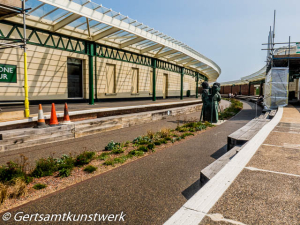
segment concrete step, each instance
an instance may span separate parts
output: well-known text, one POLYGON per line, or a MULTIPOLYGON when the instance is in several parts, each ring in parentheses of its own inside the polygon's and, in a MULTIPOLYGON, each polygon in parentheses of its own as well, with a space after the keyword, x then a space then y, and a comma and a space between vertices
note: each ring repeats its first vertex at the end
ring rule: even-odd
POLYGON ((200 176, 200 183, 202 186, 215 176, 234 156, 238 153, 241 148, 241 146, 236 146, 222 156, 218 159, 202 170, 201 169, 200 176))

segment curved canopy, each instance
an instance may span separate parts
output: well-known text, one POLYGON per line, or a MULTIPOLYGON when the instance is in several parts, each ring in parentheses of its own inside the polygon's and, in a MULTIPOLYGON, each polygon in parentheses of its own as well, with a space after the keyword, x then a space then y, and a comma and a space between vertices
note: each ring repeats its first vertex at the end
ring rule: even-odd
MULTIPOLYGON (((204 56, 187 45, 146 25, 112 10, 87 0, 26 0, 26 8, 31 8, 28 12, 26 19, 27 25, 67 35, 100 43, 122 49, 126 49, 137 53, 153 57, 191 69, 204 75, 211 81, 215 81, 219 77, 221 70, 218 65, 211 60, 204 56)), ((19 23, 23 23, 21 15, 5 19, 19 23)))

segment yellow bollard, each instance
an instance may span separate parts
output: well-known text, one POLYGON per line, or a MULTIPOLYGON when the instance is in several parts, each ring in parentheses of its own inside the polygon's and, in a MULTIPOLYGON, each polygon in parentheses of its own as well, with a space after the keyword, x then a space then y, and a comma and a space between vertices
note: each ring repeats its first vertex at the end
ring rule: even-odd
POLYGON ((28 94, 28 84, 27 67, 27 57, 26 48, 24 48, 24 87, 25 95, 25 99, 24 103, 25 107, 24 113, 26 118, 28 118, 30 115, 29 105, 28 94))

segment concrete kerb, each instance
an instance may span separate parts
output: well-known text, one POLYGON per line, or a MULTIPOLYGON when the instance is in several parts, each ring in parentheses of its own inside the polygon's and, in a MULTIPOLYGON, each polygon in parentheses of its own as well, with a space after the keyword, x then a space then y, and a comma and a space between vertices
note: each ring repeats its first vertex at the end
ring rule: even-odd
POLYGON ((225 165, 223 169, 218 173, 202 188, 188 201, 171 217, 163 224, 168 225, 179 225, 183 224, 190 225, 198 225, 202 220, 208 213, 209 211, 221 197, 239 174, 245 168, 247 164, 271 132, 277 125, 280 121, 282 117, 284 108, 280 107, 277 112, 274 118, 267 124, 249 141, 245 145, 240 151, 229 163, 225 165))
MULTIPOLYGON (((178 104, 185 104, 202 101, 200 100, 191 100, 193 101, 175 102, 169 103, 151 104, 136 106, 115 107, 111 108, 106 108, 94 109, 77 111, 69 112, 69 116, 73 116, 77 115, 95 113, 112 111, 113 110, 117 111, 118 110, 124 110, 131 109, 146 108, 162 106, 170 106, 178 104)), ((27 119, 18 120, 12 121, 2 122, 0 123, 0 127, 19 124, 29 122, 34 122, 38 120, 38 118, 36 115, 35 117, 31 117, 27 119)), ((57 113, 57 118, 62 118, 64 117, 64 113, 57 113)), ((44 118, 46 119, 50 119, 50 115, 45 115, 44 118)))

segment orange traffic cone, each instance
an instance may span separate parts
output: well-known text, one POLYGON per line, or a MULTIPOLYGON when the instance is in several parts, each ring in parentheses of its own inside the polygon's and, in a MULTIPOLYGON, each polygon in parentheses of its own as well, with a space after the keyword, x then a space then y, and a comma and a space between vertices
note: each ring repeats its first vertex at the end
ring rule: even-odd
POLYGON ((65 103, 64 112, 64 116, 62 124, 67 124, 71 123, 69 115, 67 103, 65 103))
POLYGON ((53 102, 52 104, 51 115, 50 122, 50 126, 55 126, 59 125, 57 117, 55 108, 55 104, 53 102))
POLYGON ((47 126, 45 123, 45 121, 43 113, 42 105, 40 103, 39 105, 38 117, 37 126, 35 127, 40 128, 42 128, 47 126))

